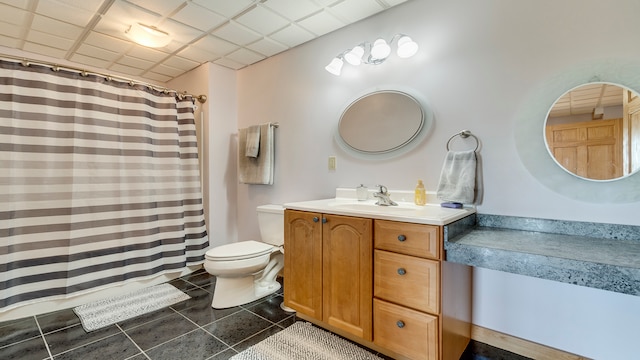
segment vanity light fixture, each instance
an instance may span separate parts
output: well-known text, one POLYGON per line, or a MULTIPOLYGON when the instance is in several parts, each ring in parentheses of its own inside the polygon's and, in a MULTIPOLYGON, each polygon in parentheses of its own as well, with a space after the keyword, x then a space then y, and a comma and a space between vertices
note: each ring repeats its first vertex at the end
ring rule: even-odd
POLYGON ((158 48, 168 45, 172 39, 168 33, 155 27, 139 23, 135 23, 130 26, 130 28, 124 32, 126 36, 133 41, 139 44, 147 47, 158 48))
POLYGON ((372 43, 368 42, 364 42, 351 49, 346 50, 335 57, 325 68, 329 73, 339 76, 345 61, 352 65, 357 66, 361 64, 379 65, 385 61, 391 53, 391 44, 396 43, 397 48, 396 52, 399 58, 407 58, 416 54, 419 48, 417 43, 408 36, 403 34, 395 34, 389 42, 382 38, 379 38, 372 43))

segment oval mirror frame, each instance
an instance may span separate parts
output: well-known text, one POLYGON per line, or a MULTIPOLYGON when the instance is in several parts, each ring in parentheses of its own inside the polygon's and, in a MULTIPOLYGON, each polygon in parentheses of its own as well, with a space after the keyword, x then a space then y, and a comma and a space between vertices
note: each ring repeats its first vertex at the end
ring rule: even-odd
POLYGON ((547 150, 542 132, 550 106, 568 89, 590 82, 603 81, 620 84, 640 94, 640 65, 637 61, 633 62, 619 59, 615 60, 606 59, 592 61, 574 65, 570 68, 551 74, 530 89, 514 118, 514 139, 518 155, 528 172, 544 186, 557 193, 569 198, 590 203, 626 204, 640 201, 640 177, 637 173, 612 182, 588 181, 570 174, 558 166, 547 150))
POLYGON ((558 166, 572 175, 588 181, 615 181, 634 174, 640 167, 640 156, 638 152, 640 141, 640 98, 636 92, 623 85, 609 82, 594 81, 571 88, 556 100, 547 113, 543 128, 543 135, 548 153, 558 166))
POLYGON ((345 150, 353 154, 369 158, 387 158, 400 155, 417 145, 426 134, 432 123, 432 116, 427 106, 422 102, 405 92, 396 90, 376 90, 359 97, 346 106, 340 117, 335 136, 336 142, 345 150))

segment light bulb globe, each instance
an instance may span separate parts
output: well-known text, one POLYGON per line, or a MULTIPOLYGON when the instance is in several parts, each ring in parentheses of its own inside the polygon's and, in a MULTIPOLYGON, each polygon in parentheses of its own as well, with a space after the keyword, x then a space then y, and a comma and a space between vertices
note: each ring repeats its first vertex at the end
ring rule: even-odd
POLYGON ((370 53, 372 58, 377 59, 386 59, 389 55, 391 51, 391 49, 387 42, 383 39, 379 38, 374 43, 371 49, 370 53))
POLYGON ((418 44, 412 40, 409 36, 402 36, 398 41, 397 55, 402 58, 407 58, 412 56, 416 54, 418 50, 418 44))

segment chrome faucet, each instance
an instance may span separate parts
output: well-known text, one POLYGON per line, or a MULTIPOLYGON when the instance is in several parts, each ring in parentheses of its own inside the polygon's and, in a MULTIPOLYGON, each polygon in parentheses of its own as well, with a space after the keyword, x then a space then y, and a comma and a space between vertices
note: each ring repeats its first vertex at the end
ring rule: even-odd
POLYGON ((381 206, 397 206, 398 204, 392 200, 390 199, 390 195, 386 186, 382 185, 375 185, 379 187, 379 192, 373 193, 374 198, 375 197, 379 199, 378 200, 375 204, 381 206))

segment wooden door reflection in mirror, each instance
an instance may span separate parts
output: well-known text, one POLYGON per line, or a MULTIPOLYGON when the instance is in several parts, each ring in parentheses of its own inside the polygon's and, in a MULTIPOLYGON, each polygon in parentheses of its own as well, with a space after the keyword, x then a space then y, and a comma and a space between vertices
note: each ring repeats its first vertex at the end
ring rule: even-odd
POLYGON ((579 177, 590 180, 615 180, 631 174, 640 169, 640 97, 629 89, 619 85, 608 83, 590 83, 570 90, 557 100, 549 111, 545 127, 545 137, 547 148, 554 159, 563 169, 579 177))

